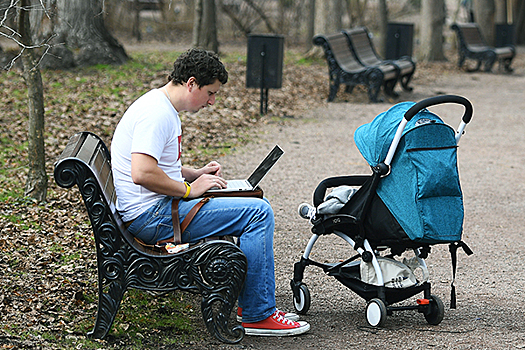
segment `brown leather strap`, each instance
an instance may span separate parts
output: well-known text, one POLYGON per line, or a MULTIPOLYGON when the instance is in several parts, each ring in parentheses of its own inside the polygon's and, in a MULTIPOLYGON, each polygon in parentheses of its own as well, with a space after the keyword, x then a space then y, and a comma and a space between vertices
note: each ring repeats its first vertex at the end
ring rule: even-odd
POLYGON ((181 229, 179 221, 178 207, 179 201, 181 199, 175 199, 175 197, 172 201, 172 205, 171 210, 173 226, 174 236, 173 241, 176 245, 181 243, 181 229))
POLYGON ((200 209, 203 205, 209 201, 211 197, 205 197, 200 201, 193 207, 192 208, 186 216, 181 224, 180 228, 181 232, 184 232, 196 214, 200 209))
POLYGON ((157 242, 157 245, 162 245, 172 242, 176 244, 181 244, 181 235, 185 230, 201 207, 210 200, 211 197, 205 197, 194 206, 186 216, 182 223, 179 226, 178 204, 180 199, 172 199, 172 216, 174 236, 175 237, 163 240, 157 242))

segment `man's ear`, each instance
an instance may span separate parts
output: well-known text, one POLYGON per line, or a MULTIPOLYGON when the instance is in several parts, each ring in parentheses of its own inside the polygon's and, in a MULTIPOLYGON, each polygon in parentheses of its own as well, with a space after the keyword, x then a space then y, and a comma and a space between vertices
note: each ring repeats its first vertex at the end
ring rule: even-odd
POLYGON ((187 82, 186 84, 189 91, 191 92, 193 88, 197 86, 196 79, 194 77, 190 77, 187 82))

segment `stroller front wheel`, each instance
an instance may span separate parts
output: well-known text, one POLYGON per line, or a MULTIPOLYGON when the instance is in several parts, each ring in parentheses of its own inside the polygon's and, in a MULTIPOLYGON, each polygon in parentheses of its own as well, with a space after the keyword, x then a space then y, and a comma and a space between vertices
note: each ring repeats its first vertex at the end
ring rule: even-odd
POLYGON ((431 295, 431 298, 429 306, 430 309, 429 312, 424 314, 426 321, 431 325, 438 325, 443 320, 444 316, 444 305, 441 299, 435 295, 431 295))
POLYGON ((376 298, 372 298, 368 303, 366 309, 366 318, 369 325, 373 327, 380 327, 384 325, 387 315, 387 308, 385 304, 382 299, 376 298))
POLYGON ((311 300, 310 297, 310 293, 307 286, 304 284, 300 284, 299 288, 297 288, 297 295, 295 291, 294 292, 294 296, 293 298, 295 310, 300 314, 306 314, 309 309, 311 300))

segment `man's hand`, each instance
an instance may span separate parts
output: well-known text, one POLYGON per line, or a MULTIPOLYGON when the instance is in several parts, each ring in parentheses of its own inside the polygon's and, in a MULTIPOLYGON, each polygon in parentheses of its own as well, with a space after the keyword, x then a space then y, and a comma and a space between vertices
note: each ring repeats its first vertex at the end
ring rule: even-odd
POLYGON ((226 180, 221 177, 214 175, 209 174, 205 174, 198 177, 195 181, 191 183, 191 189, 189 197, 192 198, 199 197, 207 191, 211 189, 215 189, 226 188, 227 184, 226 180))
POLYGON ((218 162, 214 161, 209 162, 207 165, 200 169, 198 170, 203 174, 210 174, 218 176, 222 176, 222 169, 221 165, 218 162))

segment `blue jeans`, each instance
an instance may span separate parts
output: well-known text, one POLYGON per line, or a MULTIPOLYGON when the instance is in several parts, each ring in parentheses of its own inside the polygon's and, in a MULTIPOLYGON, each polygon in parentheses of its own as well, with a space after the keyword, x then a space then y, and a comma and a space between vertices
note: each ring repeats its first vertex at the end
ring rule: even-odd
MULTIPOLYGON (((182 241, 192 243, 207 237, 229 235, 238 237, 240 247, 246 256, 248 262, 246 280, 239 297, 239 307, 243 307, 243 322, 255 322, 263 320, 272 315, 276 309, 275 295, 274 257, 273 252, 274 217, 272 208, 266 199, 246 197, 220 197, 213 198, 200 209, 182 235, 182 241)), ((129 232, 149 244, 153 244, 160 240, 173 237, 173 227, 171 215, 171 204, 173 197, 165 197, 136 218, 128 228, 129 232)), ((201 199, 179 200, 179 219, 181 223, 191 209, 201 199)))

